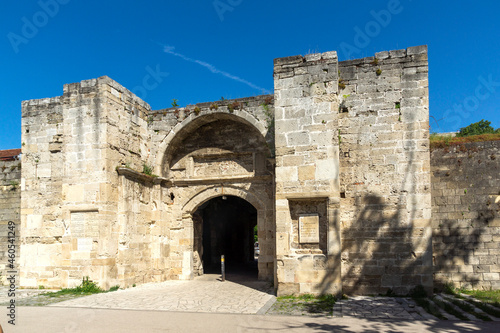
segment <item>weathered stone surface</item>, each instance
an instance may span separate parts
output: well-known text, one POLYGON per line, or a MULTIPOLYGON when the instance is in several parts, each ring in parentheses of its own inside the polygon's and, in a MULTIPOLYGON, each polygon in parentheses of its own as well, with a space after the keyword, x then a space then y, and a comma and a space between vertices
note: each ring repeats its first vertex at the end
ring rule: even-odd
POLYGON ((498 288, 497 282, 499 278, 500 268, 498 264, 499 252, 500 232, 497 222, 500 218, 500 181, 499 176, 500 172, 500 141, 472 143, 433 150, 431 156, 432 190, 432 220, 433 240, 434 280, 437 285, 451 283, 457 287, 472 288, 498 288))
POLYGON ((21 192, 20 187, 21 162, 17 157, 9 160, 0 160, 0 285, 8 284, 7 278, 11 275, 6 272, 11 271, 17 271, 19 268, 19 256, 20 250, 19 246, 20 232, 19 228, 20 210, 20 196, 21 192), (13 264, 13 269, 9 266, 13 264), (9 255, 13 255, 12 259, 9 255))
MULTIPOLYGON (((347 61, 339 63, 340 78, 345 86, 339 93, 343 95, 340 107, 338 132, 340 164, 340 211, 342 242, 342 277, 351 281, 342 285, 345 293, 382 293, 389 288, 405 293, 418 284, 423 284, 428 290, 432 290, 431 259, 429 255, 431 242, 431 232, 416 232, 414 226, 428 226, 430 222, 430 186, 428 145, 417 145, 420 141, 425 142, 428 137, 427 131, 413 131, 428 121, 427 85, 419 85, 419 78, 403 78, 415 83, 402 88, 401 84, 404 68, 414 64, 415 60, 407 55, 407 49, 377 53, 374 59, 365 58, 366 62, 347 61), (405 268, 392 269, 401 259, 406 261, 405 268), (407 274, 417 277, 413 279, 403 278, 407 274), (377 274, 372 274, 374 265, 378 267, 377 274)), ((422 62, 421 67, 426 68, 427 64, 422 62)))
MULTIPOLYGON (((22 137, 23 143, 20 216, 21 250, 21 285, 26 286, 68 287, 78 284, 86 275, 105 288, 118 284, 122 286, 172 279, 189 279, 204 273, 203 210, 209 200, 224 196, 235 196, 247 201, 255 208, 260 254, 258 262, 259 279, 274 279, 279 295, 294 293, 383 293, 390 289, 402 294, 419 284, 432 290, 432 235, 434 230, 434 251, 441 251, 447 259, 447 246, 461 240, 462 235, 449 232, 437 233, 430 217, 461 222, 459 209, 465 203, 453 187, 435 182, 432 202, 428 134, 428 83, 426 46, 401 50, 381 52, 372 57, 338 63, 336 52, 283 58, 274 60, 275 95, 221 101, 153 111, 148 105, 116 82, 106 77, 65 85, 63 97, 23 102, 22 137), (300 216, 318 216, 317 234, 305 241, 300 240, 300 216)), ((482 246, 476 246, 472 235, 464 235, 465 248, 455 249, 453 260, 463 260, 459 269, 452 270, 450 263, 438 261, 437 266, 449 271, 436 272, 434 279, 448 278, 453 281, 481 281, 491 286, 498 273, 494 243, 500 235, 490 232, 476 237, 482 246)), ((479 201, 470 204, 485 205, 488 200, 497 203, 486 188, 498 186, 494 176, 490 182, 475 180, 479 201)), ((482 211, 471 209, 467 219, 478 218, 482 211)), ((490 214, 485 218, 495 226, 499 216, 490 214)))

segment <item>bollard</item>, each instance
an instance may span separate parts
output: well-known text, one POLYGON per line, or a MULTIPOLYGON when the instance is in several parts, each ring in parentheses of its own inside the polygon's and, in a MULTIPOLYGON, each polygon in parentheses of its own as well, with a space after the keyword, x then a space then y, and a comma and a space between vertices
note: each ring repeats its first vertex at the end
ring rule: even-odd
POLYGON ((224 255, 221 255, 221 266, 222 278, 222 282, 226 281, 225 280, 225 259, 224 255))

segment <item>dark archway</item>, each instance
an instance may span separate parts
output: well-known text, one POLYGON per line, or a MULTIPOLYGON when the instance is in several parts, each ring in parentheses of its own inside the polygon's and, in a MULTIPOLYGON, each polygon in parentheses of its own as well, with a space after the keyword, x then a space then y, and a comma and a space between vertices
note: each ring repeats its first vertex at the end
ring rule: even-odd
POLYGON ((195 219, 195 247, 200 251, 204 273, 220 273, 220 261, 221 255, 225 255, 226 271, 229 274, 241 274, 258 276, 257 262, 254 256, 254 228, 257 224, 257 209, 245 200, 235 196, 221 196, 212 199, 206 202, 198 208, 195 214, 199 218, 195 219))

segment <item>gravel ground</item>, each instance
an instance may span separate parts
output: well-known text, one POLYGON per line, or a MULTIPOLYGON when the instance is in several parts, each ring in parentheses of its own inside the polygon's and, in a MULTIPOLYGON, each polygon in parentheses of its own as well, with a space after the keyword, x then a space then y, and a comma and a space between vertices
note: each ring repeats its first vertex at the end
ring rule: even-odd
MULTIPOLYGON (((16 306, 42 306, 59 302, 79 297, 82 297, 79 295, 61 295, 56 297, 52 297, 46 294, 48 293, 57 291, 58 290, 30 289, 17 289, 15 292, 15 298, 16 306)), ((9 297, 9 291, 7 287, 0 287, 0 306, 4 306, 9 304, 12 297, 9 297)))
POLYGON ((280 315, 303 316, 311 316, 315 317, 322 316, 332 316, 333 308, 333 304, 313 298, 295 297, 279 297, 276 301, 272 306, 265 314, 272 315, 280 315))

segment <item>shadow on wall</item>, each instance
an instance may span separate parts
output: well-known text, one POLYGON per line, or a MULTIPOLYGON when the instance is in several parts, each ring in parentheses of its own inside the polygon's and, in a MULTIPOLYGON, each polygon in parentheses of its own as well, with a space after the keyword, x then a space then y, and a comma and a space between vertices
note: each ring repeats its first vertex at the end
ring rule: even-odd
MULTIPOLYGON (((342 269, 342 279, 343 293, 350 294, 371 294, 388 293, 405 294, 409 291, 407 285, 415 286, 423 283, 421 273, 431 274, 425 271, 422 258, 417 256, 415 248, 412 244, 412 238, 422 236, 423 228, 400 227, 399 223, 400 217, 398 212, 391 214, 388 205, 384 204, 384 199, 376 195, 366 195, 356 199, 356 207, 362 207, 356 214, 356 218, 351 227, 342 228, 342 252, 341 265, 336 265, 331 269, 336 270, 342 269)), ((329 284, 333 282, 331 276, 327 276, 321 283, 322 290, 326 291, 329 284)))
POLYGON ((447 283, 451 283, 456 287, 480 289, 500 289, 499 251, 500 231, 500 183, 499 172, 500 164, 497 157, 500 147, 500 141, 469 143, 432 150, 433 216, 434 281, 438 287, 447 283))
POLYGON ((499 274, 493 272, 492 266, 498 265, 498 256, 490 254, 489 248, 485 247, 486 243, 498 247, 498 242, 491 242, 492 237, 489 233, 489 223, 494 215, 494 210, 484 211, 479 213, 477 218, 471 221, 447 220, 441 221, 439 227, 433 229, 433 250, 435 254, 433 258, 434 276, 435 287, 441 289, 447 284, 451 283, 456 287, 462 287, 468 289, 498 289, 500 282, 496 277, 496 285, 490 285, 485 281, 484 274, 499 274))
MULTIPOLYGON (((418 155, 426 153, 426 147, 416 146, 427 135, 422 132, 420 124, 412 122, 403 125, 399 123, 388 123, 396 133, 389 143, 380 139, 377 131, 364 131, 363 128, 369 128, 370 114, 360 114, 360 123, 367 122, 367 127, 346 127, 346 140, 339 142, 340 154, 341 180, 347 190, 341 199, 340 210, 341 255, 340 264, 331 262, 332 270, 341 270, 343 294, 408 294, 414 286, 423 285, 428 292, 432 292, 432 254, 431 231, 429 220, 425 218, 424 208, 431 209, 425 202, 418 202, 430 192, 430 176, 425 172, 427 160, 418 155), (381 151, 373 148, 386 148, 392 145, 395 152, 388 152, 386 156, 381 156, 381 151), (351 151, 350 158, 344 156, 343 151, 351 151), (404 170, 397 169, 404 164, 404 170), (399 142, 403 142, 400 149, 399 142)), ((327 276, 321 283, 322 290, 326 291, 333 277, 327 276)))
MULTIPOLYGON (((500 234, 500 228, 495 228, 500 204, 492 201, 483 192, 489 192, 483 188, 469 190, 470 198, 466 199, 474 209, 468 214, 455 211, 460 209, 467 210, 468 205, 460 202, 456 205, 443 205, 453 210, 457 218, 437 220, 436 207, 433 203, 432 243, 429 235, 430 229, 416 225, 419 218, 414 210, 405 223, 406 200, 415 200, 406 195, 404 183, 397 203, 390 203, 390 198, 373 194, 369 194, 356 198, 354 206, 354 217, 350 226, 342 225, 342 250, 341 267, 332 263, 331 271, 342 269, 342 278, 343 292, 347 294, 392 294, 405 295, 415 286, 420 285, 427 286, 427 291, 432 292, 430 285, 440 290, 445 284, 452 283, 457 287, 492 289, 499 289, 498 270, 498 243, 495 238, 500 234), (478 190, 477 194, 471 193, 478 190)), ((324 292, 332 281, 332 276, 328 276, 320 283, 324 292)), ((409 207, 413 206, 416 202, 410 202, 409 207)), ((470 172, 477 173, 471 167, 470 172)), ((433 191, 433 202, 436 198, 433 191)))
MULTIPOLYGON (((415 161, 418 149, 414 140, 419 139, 422 135, 417 124, 411 123, 406 125, 405 141, 403 153, 399 155, 393 153, 391 157, 400 163, 405 162, 404 173, 400 175, 397 162, 387 162, 387 158, 380 160, 379 151, 372 149, 372 143, 367 147, 358 144, 370 137, 375 146, 388 146, 384 141, 377 142, 379 134, 375 131, 367 134, 360 129, 353 129, 351 136, 357 144, 351 145, 339 142, 341 163, 341 181, 347 182, 349 172, 353 182, 362 186, 345 184, 347 190, 341 202, 340 208, 342 215, 340 223, 341 243, 341 264, 333 269, 341 269, 342 289, 345 294, 407 294, 414 286, 423 285, 431 293, 432 279, 430 229, 425 227, 423 208, 418 213, 416 207, 426 207, 417 202, 417 193, 425 194, 430 192, 426 178, 419 179, 417 173, 425 169, 425 161, 415 161), (342 152, 352 150, 362 155, 364 149, 365 157, 345 159, 342 152)), ((323 291, 330 282, 328 276, 322 283, 323 291)), ((369 115, 363 115, 362 119, 369 121, 369 115)))

